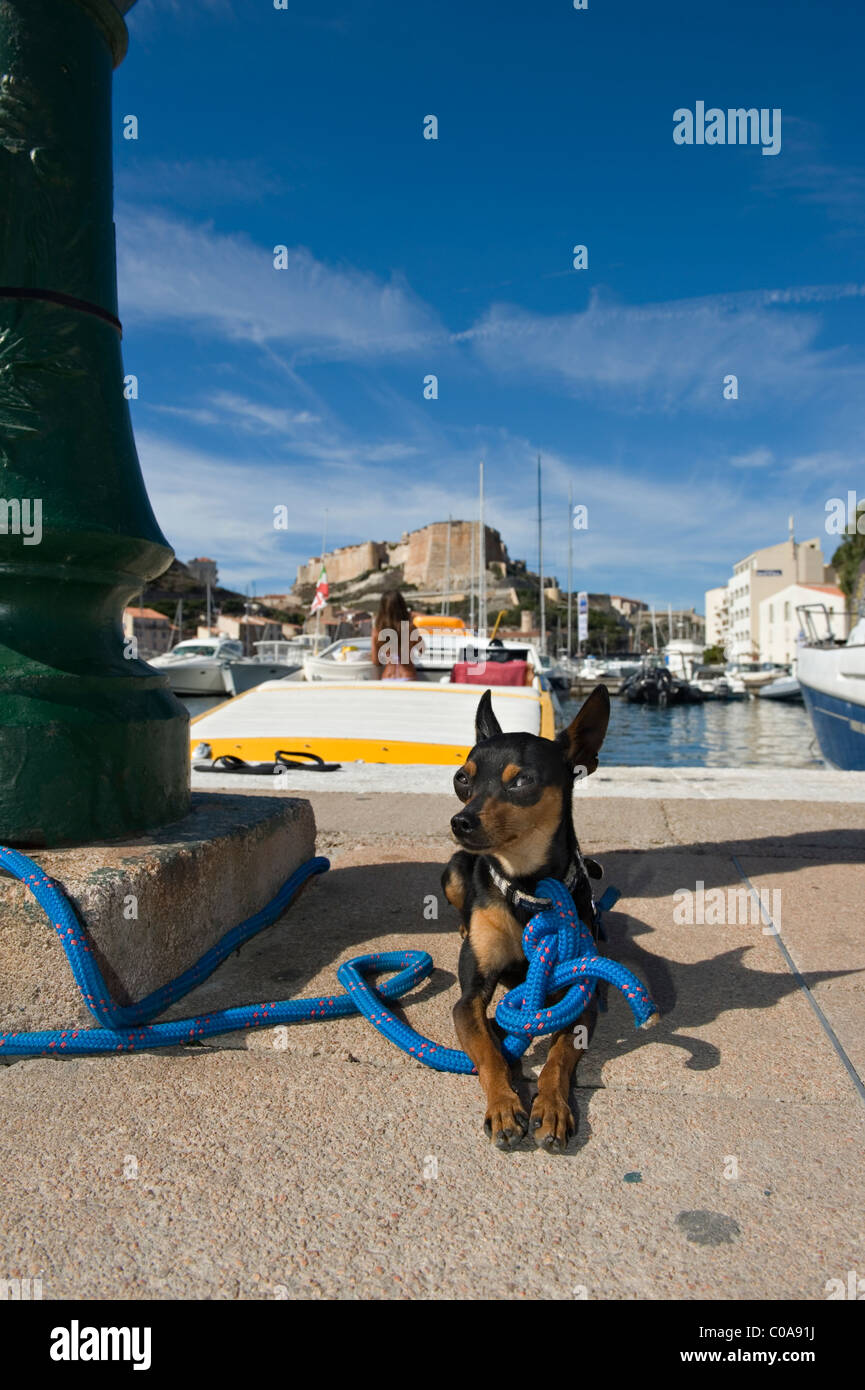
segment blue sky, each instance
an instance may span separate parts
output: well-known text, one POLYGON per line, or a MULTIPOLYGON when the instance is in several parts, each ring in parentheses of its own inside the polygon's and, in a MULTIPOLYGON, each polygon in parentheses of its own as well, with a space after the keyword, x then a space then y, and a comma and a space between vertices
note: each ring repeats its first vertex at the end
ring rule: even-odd
POLYGON ((475 515, 477 459, 486 459, 488 522, 500 529, 512 555, 536 567, 535 455, 545 460, 545 569, 566 578, 568 483, 588 511, 589 529, 575 533, 575 587, 703 608, 703 593, 752 548, 784 539, 792 512, 799 538, 823 534, 826 498, 865 488, 862 464, 865 367, 865 177, 861 72, 865 13, 858 3, 740 0, 696 7, 692 0, 593 0, 580 12, 567 0, 526 3, 291 0, 285 12, 266 0, 140 0, 129 16, 130 53, 115 77, 115 152, 119 289, 126 369, 140 378, 133 417, 144 474, 162 527, 182 560, 205 552, 218 560, 223 582, 264 593, 289 588, 298 563, 319 552, 325 508, 329 546, 389 538, 433 520, 475 515), (673 111, 696 104, 781 109, 782 150, 765 157, 758 146, 674 145, 673 111), (122 116, 138 116, 139 140, 122 138, 122 116), (289 530, 273 529, 274 506, 289 505, 289 530), (572 269, 572 247, 588 246, 588 270, 572 269), (439 399, 424 400, 423 378, 437 374, 439 399), (426 115, 438 116, 439 140, 422 138, 426 115), (739 399, 723 399, 723 378, 737 375, 739 399), (275 245, 289 247, 288 269, 273 269, 275 245))

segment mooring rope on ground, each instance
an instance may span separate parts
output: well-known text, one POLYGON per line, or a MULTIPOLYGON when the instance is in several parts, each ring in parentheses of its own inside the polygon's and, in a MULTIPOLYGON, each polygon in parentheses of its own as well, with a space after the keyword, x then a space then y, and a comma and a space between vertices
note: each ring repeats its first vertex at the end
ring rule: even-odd
MULTIPOLYGON (((106 1054, 174 1046, 229 1032, 362 1014, 383 1036, 424 1065, 443 1071, 472 1074, 477 1070, 466 1053, 432 1042, 388 1011, 386 1001, 398 999, 433 971, 433 960, 425 950, 370 953, 339 965, 337 975, 347 993, 245 1005, 178 1020, 156 1023, 150 1021, 205 980, 233 951, 282 916, 306 881, 330 868, 328 859, 316 856, 297 868, 268 905, 228 932, 191 967, 135 1004, 121 1006, 112 999, 96 960, 91 940, 60 884, 48 877, 34 861, 15 849, 0 846, 0 866, 25 885, 46 913, 58 935, 80 993, 101 1027, 0 1033, 0 1061, 7 1057, 106 1054), (367 974, 394 972, 390 979, 370 985, 367 974)), ((639 1028, 650 1022, 657 1012, 645 988, 627 968, 596 953, 592 932, 578 919, 569 890, 555 879, 543 879, 537 893, 550 899, 550 907, 533 915, 522 936, 529 965, 525 983, 510 991, 499 1003, 495 1017, 506 1033, 502 1048, 511 1059, 519 1058, 536 1036, 572 1026, 587 1007, 599 979, 620 988, 639 1028), (549 994, 567 990, 559 1002, 547 1004, 549 994)), ((597 922, 619 897, 617 890, 609 888, 596 907, 597 922)))

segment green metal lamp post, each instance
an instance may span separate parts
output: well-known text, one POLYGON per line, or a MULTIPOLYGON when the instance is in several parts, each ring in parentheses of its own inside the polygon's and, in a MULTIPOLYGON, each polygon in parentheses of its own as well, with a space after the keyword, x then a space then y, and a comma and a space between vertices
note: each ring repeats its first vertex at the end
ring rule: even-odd
POLYGON ((155 521, 141 476, 123 386, 112 208, 111 103, 112 69, 126 54, 127 32, 122 16, 135 0, 0 0, 0 842, 45 847, 134 834, 181 817, 188 807, 188 717, 164 678, 129 651, 121 627, 123 607, 144 583, 166 570, 174 555, 155 521))

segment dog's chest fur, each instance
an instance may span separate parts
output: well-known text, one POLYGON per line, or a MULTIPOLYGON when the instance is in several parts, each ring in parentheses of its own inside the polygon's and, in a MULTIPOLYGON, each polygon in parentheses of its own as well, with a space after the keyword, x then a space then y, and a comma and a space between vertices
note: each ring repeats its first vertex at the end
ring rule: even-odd
MULTIPOLYGON (((492 882, 483 856, 479 856, 474 865, 467 916, 467 933, 479 967, 484 975, 504 972, 524 975, 527 965, 522 945, 522 935, 532 913, 526 908, 515 909, 492 882)), ((578 916, 593 928, 593 909, 591 889, 588 879, 580 879, 572 894, 578 916)), ((516 877, 516 885, 533 894, 536 890, 535 882, 524 884, 516 877)), ((507 874, 509 866, 502 855, 496 855, 497 862, 507 874)))

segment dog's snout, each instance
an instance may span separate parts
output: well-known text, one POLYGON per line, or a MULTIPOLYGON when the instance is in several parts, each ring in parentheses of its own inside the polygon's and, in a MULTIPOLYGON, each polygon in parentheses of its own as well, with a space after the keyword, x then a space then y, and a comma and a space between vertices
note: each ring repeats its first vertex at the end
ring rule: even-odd
POLYGON ((454 815, 451 820, 451 827, 454 833, 457 837, 464 836, 468 836, 477 831, 480 823, 477 815, 473 813, 465 811, 461 811, 454 815))

